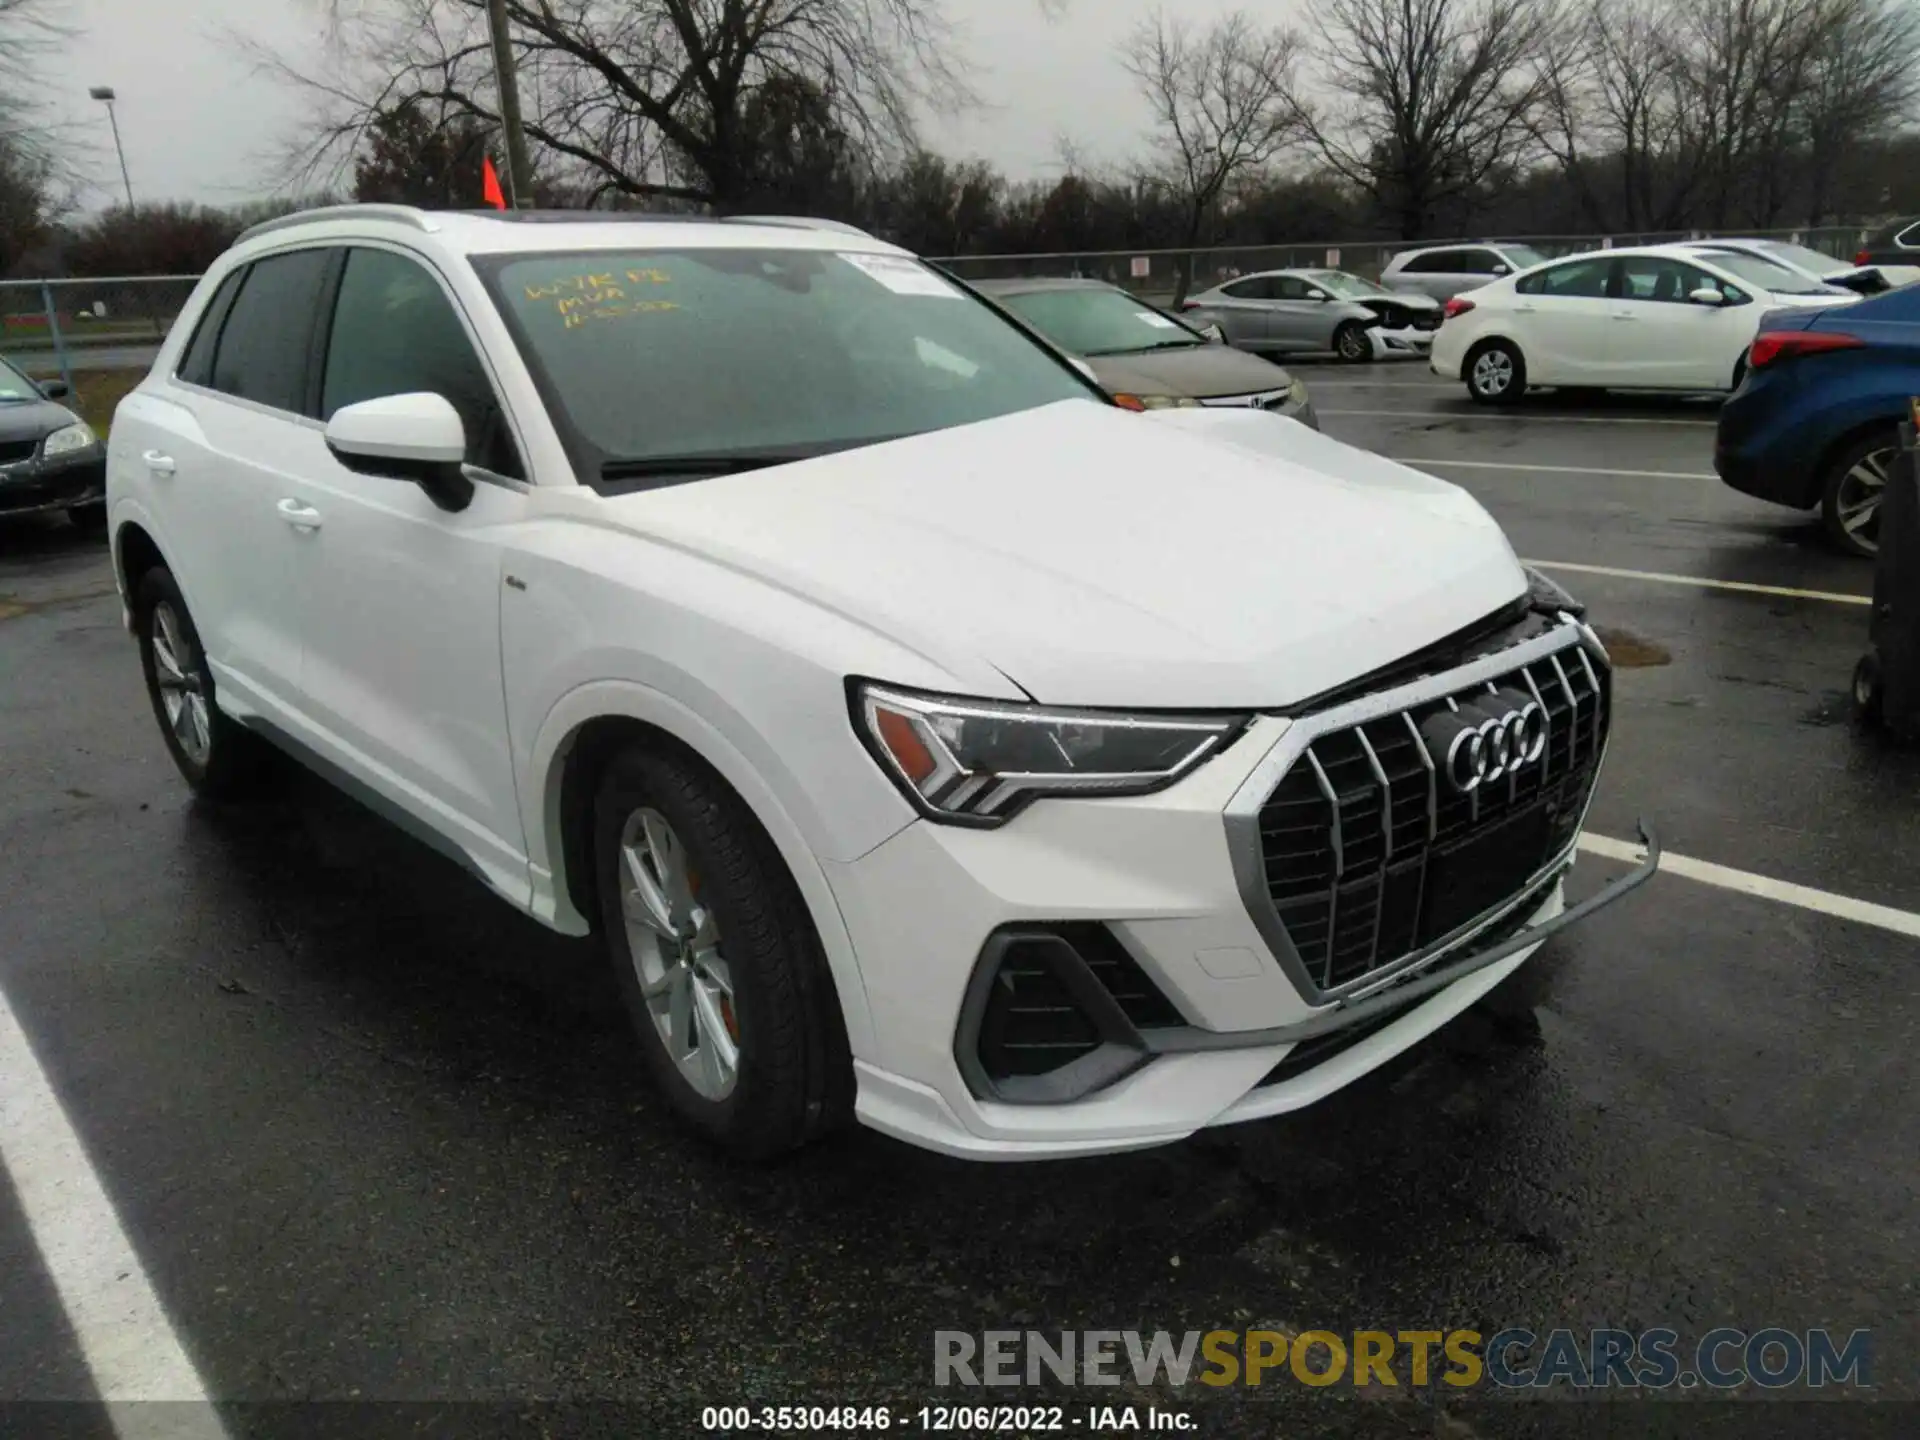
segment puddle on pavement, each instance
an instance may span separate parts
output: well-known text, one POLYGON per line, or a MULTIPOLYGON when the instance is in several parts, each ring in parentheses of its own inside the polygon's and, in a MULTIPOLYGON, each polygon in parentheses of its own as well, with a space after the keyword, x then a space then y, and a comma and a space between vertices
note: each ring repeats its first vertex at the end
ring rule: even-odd
POLYGON ((1671 652, 1658 644, 1625 630, 1596 625, 1595 632, 1606 649, 1616 669, 1645 668, 1669 665, 1672 660, 1671 652))

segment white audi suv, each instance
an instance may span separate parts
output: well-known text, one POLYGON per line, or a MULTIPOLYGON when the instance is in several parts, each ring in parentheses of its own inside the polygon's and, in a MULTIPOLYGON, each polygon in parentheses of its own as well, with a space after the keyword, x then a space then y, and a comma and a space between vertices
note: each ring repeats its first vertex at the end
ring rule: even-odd
MULTIPOLYGON (((260 783, 263 741, 301 758, 454 857, 501 897, 563 933, 602 935, 649 1065, 683 1117, 740 1154, 771 1155, 850 1119, 955 1155, 1009 1159, 1128 1149, 1308 1104, 1403 1049, 1487 992, 1569 919, 1561 888, 1607 744, 1612 706, 1607 655, 1568 597, 1521 568, 1496 524, 1462 491, 1259 411, 1119 409, 1066 356, 899 248, 821 222, 418 211, 361 205, 296 215, 251 230, 207 275, 111 430, 108 489, 115 568, 164 743, 195 792, 236 799, 260 783)), ((1652 872, 1650 859, 1577 910, 1603 903, 1652 872)))

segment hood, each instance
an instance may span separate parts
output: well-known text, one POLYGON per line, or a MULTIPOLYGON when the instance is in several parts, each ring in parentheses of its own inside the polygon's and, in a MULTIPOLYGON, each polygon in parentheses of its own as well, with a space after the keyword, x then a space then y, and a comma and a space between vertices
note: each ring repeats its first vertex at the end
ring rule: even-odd
POLYGON ((19 401, 0 399, 0 442, 14 442, 39 439, 76 421, 78 417, 64 406, 48 401, 37 399, 19 401))
POLYGON ((1007 417, 765 470, 608 499, 601 513, 626 529, 699 554, 846 615, 937 661, 959 680, 997 671, 1043 702, 1101 707, 1266 708, 1285 706, 1377 669, 1474 622, 1524 594, 1527 581, 1500 529, 1466 492, 1260 411, 1190 410, 1138 415, 1090 402, 1066 401, 1007 417))
POLYGON ((1358 303, 1366 304, 1379 303, 1396 305, 1414 312, 1438 312, 1442 307, 1441 302, 1425 294, 1411 291, 1393 290, 1388 295, 1368 297, 1358 303))
POLYGON ((1086 358, 1103 388, 1111 393, 1158 394, 1197 398, 1238 396, 1286 389, 1292 383, 1290 373, 1270 361, 1222 343, 1119 356, 1086 358))

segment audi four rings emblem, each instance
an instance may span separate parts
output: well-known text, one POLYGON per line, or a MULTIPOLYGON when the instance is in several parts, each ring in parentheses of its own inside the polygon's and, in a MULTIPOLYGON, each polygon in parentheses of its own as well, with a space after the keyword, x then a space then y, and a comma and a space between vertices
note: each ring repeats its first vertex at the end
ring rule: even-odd
POLYGON ((1548 742, 1548 718, 1538 701, 1508 689, 1459 705, 1458 709, 1440 712, 1423 723, 1420 731, 1440 775, 1455 793, 1465 795, 1485 785, 1516 774, 1541 759, 1548 742))

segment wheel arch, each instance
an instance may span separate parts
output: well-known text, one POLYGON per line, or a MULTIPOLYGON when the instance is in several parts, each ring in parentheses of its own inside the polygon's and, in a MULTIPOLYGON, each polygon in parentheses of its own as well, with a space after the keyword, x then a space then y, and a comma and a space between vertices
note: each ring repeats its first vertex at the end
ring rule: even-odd
POLYGON ((1822 503, 1829 471, 1846 449, 1877 430, 1888 430, 1898 434, 1899 417, 1882 415, 1861 421, 1840 432, 1823 447, 1816 462, 1811 468, 1806 493, 1800 504, 1802 508, 1814 508, 1822 503))
POLYGON ((872 1018, 851 940, 825 872, 800 827, 772 787, 723 733, 686 707, 660 693, 634 683, 608 681, 580 687, 556 705, 535 742, 531 772, 538 799, 536 853, 530 856, 537 907, 552 910, 542 917, 567 934, 586 934, 598 928, 599 907, 586 823, 604 766, 626 744, 643 743, 668 747, 713 774, 737 796, 782 858, 807 908, 829 968, 852 1050, 857 1057, 874 1054, 872 1018), (539 870, 543 858, 549 879, 543 887, 539 870))
POLYGON ((113 528, 111 536, 112 559, 116 582, 131 624, 131 609, 135 590, 141 577, 154 566, 168 566, 165 554, 146 526, 137 519, 130 519, 113 528))

